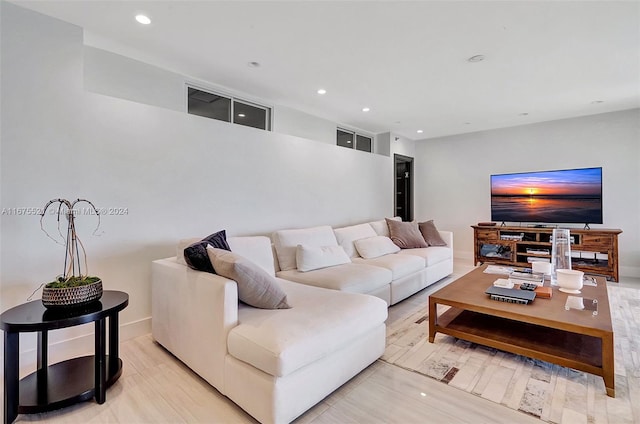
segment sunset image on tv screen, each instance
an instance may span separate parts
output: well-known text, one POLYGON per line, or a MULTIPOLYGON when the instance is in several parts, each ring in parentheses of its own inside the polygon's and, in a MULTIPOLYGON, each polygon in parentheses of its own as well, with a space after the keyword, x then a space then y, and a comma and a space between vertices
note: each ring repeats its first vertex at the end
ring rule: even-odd
POLYGON ((580 169, 495 175, 491 176, 491 185, 492 221, 515 222, 587 223, 602 223, 602 168, 586 168, 580 169))

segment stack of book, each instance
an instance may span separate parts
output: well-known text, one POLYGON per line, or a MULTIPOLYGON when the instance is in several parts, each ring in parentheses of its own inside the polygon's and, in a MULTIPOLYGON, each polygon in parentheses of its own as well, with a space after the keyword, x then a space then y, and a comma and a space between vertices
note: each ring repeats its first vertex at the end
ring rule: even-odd
POLYGON ((541 257, 527 257, 527 261, 528 263, 541 262, 550 262, 550 259, 541 257))
POLYGON ((544 274, 535 272, 525 272, 513 271, 509 276, 509 280, 515 284, 528 283, 532 283, 538 286, 542 286, 544 282, 544 274))

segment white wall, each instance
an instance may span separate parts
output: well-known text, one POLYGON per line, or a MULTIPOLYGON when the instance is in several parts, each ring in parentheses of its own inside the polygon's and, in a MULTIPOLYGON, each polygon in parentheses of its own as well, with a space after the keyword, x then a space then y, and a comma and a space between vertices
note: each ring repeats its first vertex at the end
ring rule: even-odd
POLYGON ((130 58, 94 47, 85 45, 83 66, 85 90, 97 93, 182 112, 186 111, 186 84, 236 97, 266 106, 271 107, 273 115, 273 131, 335 145, 337 123, 304 112, 280 105, 274 105, 267 101, 253 97, 246 93, 237 93, 211 83, 205 82, 130 58))
MULTIPOLYGON (((101 208, 127 208, 127 215, 103 215, 100 237, 89 236, 95 221, 82 215, 76 220, 88 252, 90 272, 102 276, 106 289, 127 291, 131 305, 120 314, 124 337, 150 329, 150 261, 175 254, 175 244, 180 238, 204 236, 224 228, 230 235, 267 234, 277 229, 325 224, 343 225, 390 216, 393 210, 393 183, 391 158, 355 151, 316 141, 244 127, 86 91, 83 87, 82 29, 2 1, 2 48, 1 201, 1 208, 42 207, 50 198, 88 198, 101 208)), ((41 233, 38 216, 8 214, 0 216, 0 294, 2 311, 23 302, 35 288, 61 273, 64 250, 41 233)), ((50 337, 54 343, 93 333, 92 327, 55 331, 50 337)), ((34 338, 26 337, 21 350, 34 349, 34 338)))
POLYGON ((405 156, 415 158, 416 154, 416 141, 407 138, 394 133, 390 133, 390 145, 391 157, 395 154, 399 154, 405 156))
POLYGON ((186 98, 185 77, 174 72, 168 71, 146 63, 93 47, 84 45, 83 52, 84 89, 88 91, 134 101, 140 103, 157 106, 182 112, 186 111, 186 98))
POLYGON ((473 255, 473 232, 469 225, 490 220, 490 174, 589 167, 603 167, 603 224, 590 226, 594 228, 619 228, 624 231, 619 237, 619 253, 620 271, 622 275, 640 277, 640 152, 640 109, 625 111, 516 127, 420 141, 416 143, 416 216, 422 219, 435 219, 437 226, 455 231, 456 256, 471 260, 473 255))
MULTIPOLYGON (((357 128, 341 125, 336 122, 281 105, 274 104, 246 93, 238 93, 212 83, 203 81, 158 67, 144 62, 88 45, 83 46, 84 89, 88 91, 182 112, 186 110, 186 84, 205 90, 211 90, 217 93, 235 97, 271 108, 272 112, 273 132, 290 135, 334 145, 336 144, 336 130, 338 126, 365 134, 369 133, 357 128)), ((388 150, 382 152, 378 147, 379 141, 374 136, 374 152, 389 156, 388 150)))
POLYGON ((274 115, 274 120, 273 131, 315 140, 319 141, 332 145, 336 144, 336 137, 337 124, 331 121, 319 118, 297 110, 282 106, 275 106, 273 111, 274 115))

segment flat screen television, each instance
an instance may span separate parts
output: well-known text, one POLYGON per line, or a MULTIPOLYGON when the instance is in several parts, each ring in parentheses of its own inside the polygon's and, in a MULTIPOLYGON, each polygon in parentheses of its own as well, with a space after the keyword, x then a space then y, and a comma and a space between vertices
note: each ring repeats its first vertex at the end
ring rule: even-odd
POLYGON ((602 203, 602 167, 532 172, 491 175, 491 220, 497 222, 540 223, 566 223, 603 224, 602 203))

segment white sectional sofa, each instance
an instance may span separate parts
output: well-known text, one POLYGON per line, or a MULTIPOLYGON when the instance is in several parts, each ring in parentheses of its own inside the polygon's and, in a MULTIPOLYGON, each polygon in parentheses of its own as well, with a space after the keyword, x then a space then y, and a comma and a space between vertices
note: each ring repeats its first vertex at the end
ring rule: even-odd
POLYGON ((217 275, 194 270, 187 266, 182 255, 186 243, 179 245, 176 256, 152 262, 152 334, 157 341, 222 393, 262 423, 287 423, 299 416, 384 354, 387 307, 452 273, 453 263, 453 236, 451 232, 438 232, 448 245, 404 250, 367 259, 361 257, 356 247, 363 239, 375 240, 380 236, 389 236, 384 220, 342 228, 320 227, 276 231, 272 237, 232 237, 227 239, 231 251, 248 259, 273 277, 286 293, 290 309, 258 309, 238 301, 237 282, 217 275), (301 266, 299 252, 303 245, 310 252, 320 252, 319 262, 312 260, 318 267, 301 266), (340 265, 321 267, 325 254, 334 259, 337 251, 340 265))

